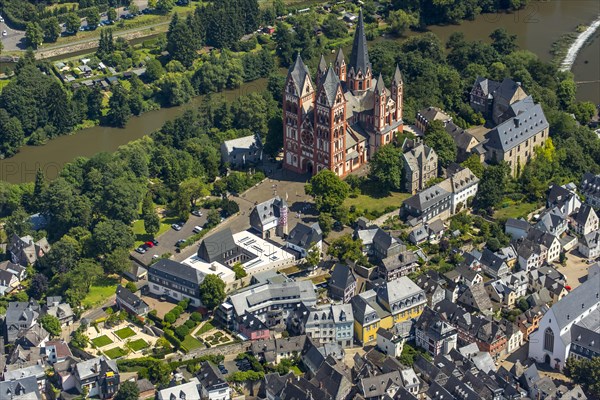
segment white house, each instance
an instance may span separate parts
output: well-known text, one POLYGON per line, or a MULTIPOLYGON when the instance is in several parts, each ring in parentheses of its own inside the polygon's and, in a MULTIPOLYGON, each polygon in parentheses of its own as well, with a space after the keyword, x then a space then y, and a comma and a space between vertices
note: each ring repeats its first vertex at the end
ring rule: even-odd
POLYGON ((451 193, 451 213, 452 215, 466 207, 468 200, 476 195, 478 188, 479 178, 473 174, 471 170, 467 167, 452 172, 449 178, 439 184, 439 186, 451 193))
POLYGON ((231 400, 231 390, 220 371, 215 368, 211 363, 206 361, 201 364, 200 372, 198 372, 199 386, 200 386, 202 399, 215 400, 231 400))
POLYGON ((581 254, 588 259, 594 259, 600 256, 600 231, 598 230, 588 234, 584 236, 579 240, 579 244, 578 249, 581 254))
POLYGON ((595 275, 571 292, 561 300, 554 304, 546 314, 541 319, 538 330, 531 334, 529 340, 529 357, 534 359, 538 362, 547 364, 554 368, 562 369, 570 356, 590 358, 596 356, 600 356, 600 320, 598 316, 600 305, 600 275, 595 275))
POLYGON ((159 391, 157 395, 158 400, 170 400, 177 399, 175 400, 192 399, 200 399, 201 397, 200 393, 198 389, 199 383, 197 378, 192 378, 190 382, 178 385, 168 388, 159 391))
POLYGON ((377 346, 380 351, 386 354, 391 357, 399 357, 402 352, 404 342, 404 338, 400 337, 389 330, 383 328, 379 328, 377 332, 377 346))
POLYGON ((599 229, 599 219, 596 213, 592 207, 586 204, 581 206, 578 212, 572 216, 571 221, 571 225, 577 234, 586 235, 590 233, 599 229))

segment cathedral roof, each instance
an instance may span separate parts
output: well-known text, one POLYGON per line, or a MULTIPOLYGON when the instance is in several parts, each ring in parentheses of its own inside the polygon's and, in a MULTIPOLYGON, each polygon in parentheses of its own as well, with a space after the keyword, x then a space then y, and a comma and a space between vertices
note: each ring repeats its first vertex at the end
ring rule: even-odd
POLYGON ((323 74, 326 72, 327 68, 327 64, 325 59, 323 55, 321 55, 320 61, 318 67, 318 73, 322 75, 323 74))
POLYGON ((379 75, 377 79, 377 82, 374 89, 377 94, 381 93, 385 93, 386 91, 385 85, 383 81, 381 73, 379 73, 379 75))
POLYGON ((338 88, 341 84, 339 79, 333 68, 329 66, 325 75, 322 81, 323 90, 326 96, 328 106, 333 106, 335 102, 335 99, 338 88))
POLYGON ((310 78, 310 73, 307 67, 304 63, 299 53, 298 53, 297 57, 293 65, 289 69, 288 73, 292 78, 296 86, 298 93, 302 93, 302 86, 304 83, 307 76, 310 78))
POLYGON ((336 64, 341 64, 345 62, 345 58, 344 54, 341 47, 340 49, 339 47, 336 57, 336 64))
POLYGON ((398 65, 396 65, 395 73, 394 74, 393 78, 393 82, 398 83, 402 83, 403 81, 402 75, 401 73, 398 65))
POLYGON ((369 60, 366 37, 364 27, 362 8, 359 13, 359 19, 355 33, 350 60, 350 65, 354 70, 356 72, 361 71, 366 74, 367 69, 371 69, 371 64, 369 60))

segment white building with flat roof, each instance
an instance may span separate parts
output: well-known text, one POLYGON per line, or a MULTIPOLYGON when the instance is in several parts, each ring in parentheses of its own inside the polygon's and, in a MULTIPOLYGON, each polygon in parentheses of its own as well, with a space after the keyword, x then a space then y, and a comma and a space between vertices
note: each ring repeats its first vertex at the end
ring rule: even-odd
POLYGON ((211 262, 213 263, 206 262, 200 259, 196 254, 186 259, 181 262, 199 271, 204 275, 213 274, 218 276, 227 284, 235 282, 235 274, 232 269, 218 262, 211 262))
POLYGON ((236 245, 240 247, 246 254, 255 256, 243 263, 243 267, 248 275, 251 275, 272 269, 280 269, 296 264, 296 259, 294 255, 286 250, 285 246, 281 246, 275 243, 263 239, 247 231, 244 231, 233 234, 233 239, 236 245))

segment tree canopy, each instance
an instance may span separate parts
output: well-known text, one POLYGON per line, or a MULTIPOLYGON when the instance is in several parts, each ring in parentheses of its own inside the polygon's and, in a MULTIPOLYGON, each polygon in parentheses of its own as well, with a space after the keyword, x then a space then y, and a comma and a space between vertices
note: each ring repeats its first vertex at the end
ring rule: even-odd
POLYGON ((319 211, 329 212, 331 211, 343 203, 349 193, 349 185, 343 181, 332 171, 327 169, 323 169, 311 178, 310 182, 305 187, 305 191, 314 198, 316 206, 319 211))
POLYGON ((213 274, 207 274, 204 279, 200 285, 201 300, 204 305, 209 309, 214 309, 224 301, 225 297, 225 284, 222 279, 218 276, 213 274))

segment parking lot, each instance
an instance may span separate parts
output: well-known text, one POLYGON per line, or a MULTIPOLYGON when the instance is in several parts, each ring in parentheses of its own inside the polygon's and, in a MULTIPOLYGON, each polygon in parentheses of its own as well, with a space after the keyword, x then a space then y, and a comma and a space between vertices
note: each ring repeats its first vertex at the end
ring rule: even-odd
POLYGON ((150 263, 154 254, 159 256, 166 253, 176 254, 176 244, 178 240, 185 240, 194 234, 193 230, 195 226, 203 226, 206 222, 206 216, 207 210, 202 210, 203 216, 199 217, 191 215, 180 231, 171 228, 157 238, 159 245, 147 249, 146 253, 140 254, 134 251, 131 253, 134 258, 146 265, 150 263))
POLYGON ((7 34, 6 36, 2 35, 0 40, 2 41, 4 47, 4 51, 26 50, 25 35, 25 31, 14 30, 7 26, 6 22, 0 22, 0 34, 6 29, 7 34))

